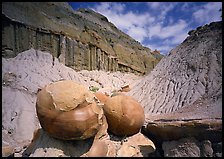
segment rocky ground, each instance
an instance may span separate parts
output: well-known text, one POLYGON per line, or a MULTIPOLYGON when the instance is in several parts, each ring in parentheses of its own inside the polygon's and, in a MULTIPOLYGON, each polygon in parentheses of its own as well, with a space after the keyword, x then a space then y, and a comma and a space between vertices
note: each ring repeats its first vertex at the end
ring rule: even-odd
MULTIPOLYGON (((203 152, 199 145, 197 153, 192 154, 190 148, 185 147, 181 150, 182 144, 194 143, 194 146, 198 144, 191 139, 181 140, 183 138, 194 137, 194 140, 200 140, 196 142, 206 142, 210 149, 216 145, 222 145, 222 92, 222 35, 221 22, 214 22, 196 29, 189 32, 189 36, 185 39, 183 43, 171 50, 169 54, 163 58, 150 74, 142 79, 141 81, 137 82, 135 86, 128 94, 136 98, 142 105, 147 115, 146 120, 145 133, 147 133, 159 144, 156 146, 163 150, 164 156, 203 156, 203 152), (174 147, 170 146, 175 141, 174 147)), ((220 152, 215 152, 215 151, 208 156, 220 156, 220 152)))
MULTIPOLYGON (((3 115, 2 120, 3 120, 2 125, 3 140, 2 144, 5 156, 13 152, 15 156, 82 156, 89 149, 92 143, 90 139, 88 142, 84 141, 66 142, 55 139, 47 135, 42 129, 38 130, 41 127, 37 118, 35 107, 37 92, 46 85, 61 80, 73 80, 83 85, 90 90, 95 89, 108 95, 111 95, 117 92, 126 86, 130 89, 141 77, 130 73, 126 74, 119 72, 109 73, 111 72, 97 71, 84 71, 77 72, 58 62, 58 58, 53 58, 51 54, 31 49, 20 54, 17 57, 8 59, 2 58, 2 94, 3 92, 2 101, 3 107, 2 111, 3 115), (40 131, 38 139, 33 146, 28 146, 33 138, 34 136, 36 130, 40 131), (79 146, 83 144, 83 148, 79 146)), ((120 145, 122 141, 120 138, 113 141, 115 145, 120 145)))
POLYGON ((221 59, 222 55, 222 41, 221 22, 201 27, 194 31, 189 32, 190 36, 180 45, 171 51, 169 55, 162 59, 152 72, 144 77, 118 72, 113 73, 100 71, 81 71, 77 72, 72 69, 65 66, 61 63, 49 53, 38 51, 33 49, 20 53, 14 58, 2 59, 2 144, 3 156, 57 156, 144 156, 159 157, 157 156, 176 157, 222 157, 222 63, 221 59), (66 79, 73 80, 83 85, 90 90, 100 91, 110 96, 121 92, 125 94, 133 97, 140 102, 144 109, 146 118, 140 133, 127 137, 118 137, 107 132, 107 124, 99 131, 101 135, 96 135, 94 139, 89 139, 81 141, 64 141, 53 138, 46 134, 41 127, 37 117, 35 108, 37 92, 47 84, 66 79), (99 149, 95 147, 104 147, 104 149, 99 149))

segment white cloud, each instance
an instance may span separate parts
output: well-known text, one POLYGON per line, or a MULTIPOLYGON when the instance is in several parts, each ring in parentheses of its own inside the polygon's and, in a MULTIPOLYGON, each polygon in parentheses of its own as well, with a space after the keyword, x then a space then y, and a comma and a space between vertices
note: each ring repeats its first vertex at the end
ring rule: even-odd
POLYGON ((179 34, 182 34, 183 30, 187 27, 187 23, 183 20, 179 20, 177 23, 169 26, 167 26, 163 28, 162 27, 161 34, 159 35, 162 39, 163 38, 173 37, 179 34))
POLYGON ((150 8, 154 9, 158 9, 161 5, 161 2, 147 2, 147 4, 150 8))
POLYGON ((106 2, 101 2, 97 7, 96 5, 97 10, 105 11, 109 9, 114 11, 117 12, 123 12, 125 8, 125 5, 121 3, 106 2))
POLYGON ((131 12, 133 11, 126 11, 125 13, 125 5, 120 3, 114 3, 108 2, 106 3, 102 3, 94 8, 91 8, 94 10, 106 16, 110 22, 111 21, 114 24, 120 29, 128 34, 132 37, 140 42, 142 42, 147 36, 147 30, 146 26, 155 21, 155 18, 151 16, 148 12, 146 13, 140 13, 142 14, 131 12))
MULTIPOLYGON (((187 12, 190 10, 195 9, 193 8, 192 7, 193 3, 191 2, 182 2, 179 9, 182 11, 187 12)), ((200 3, 200 2, 199 1, 199 3, 200 3)))
POLYGON ((149 9, 151 9, 157 14, 155 15, 157 20, 159 20, 163 21, 166 17, 169 12, 173 9, 174 9, 174 7, 178 4, 175 2, 147 2, 147 4, 149 7, 149 9))
POLYGON ((198 10, 193 13, 193 16, 195 20, 198 24, 203 25, 207 23, 214 22, 212 21, 217 21, 221 20, 221 11, 220 13, 219 9, 222 8, 222 2, 208 2, 208 3, 202 6, 201 9, 198 10))
POLYGON ((102 1, 98 7, 97 5, 97 9, 98 11, 101 10, 103 11, 108 9, 109 8, 111 3, 110 2, 102 3, 102 1))
POLYGON ((136 40, 140 42, 143 42, 144 38, 147 38, 147 33, 146 29, 142 27, 132 26, 127 32, 127 34, 134 38, 136 40))
POLYGON ((93 10, 95 10, 107 16, 108 19, 112 21, 110 22, 117 23, 118 26, 125 27, 129 27, 133 25, 142 26, 146 25, 145 24, 153 22, 155 19, 154 17, 150 16, 150 14, 149 13, 137 14, 131 11, 129 11, 125 13, 123 12, 125 9, 125 5, 120 3, 113 3, 110 2, 106 3, 102 3, 93 10), (102 5, 103 7, 100 6, 102 5))
POLYGON ((172 25, 167 26, 163 27, 159 24, 156 25, 149 28, 148 34, 149 38, 156 37, 160 38, 161 39, 172 38, 170 37, 174 38, 173 43, 177 44, 178 43, 182 41, 187 35, 187 24, 184 20, 180 19, 178 22, 172 25))
POLYGON ((125 9, 125 5, 121 3, 114 3, 114 5, 112 5, 112 10, 116 11, 117 12, 123 12, 125 9))
POLYGON ((160 24, 159 24, 152 26, 148 28, 148 37, 151 38, 154 36, 160 36, 158 35, 162 33, 161 32, 162 28, 160 24))

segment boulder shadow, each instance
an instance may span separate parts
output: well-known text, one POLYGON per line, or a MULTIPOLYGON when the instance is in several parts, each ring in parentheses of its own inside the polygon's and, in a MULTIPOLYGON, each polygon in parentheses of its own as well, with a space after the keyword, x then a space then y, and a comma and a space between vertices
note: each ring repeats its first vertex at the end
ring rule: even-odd
POLYGON ((44 157, 42 156, 51 157, 67 157, 65 156, 74 157, 79 157, 89 151, 89 150, 93 143, 93 139, 95 138, 91 138, 83 140, 62 140, 54 138, 50 136, 41 128, 42 129, 38 129, 34 136, 32 141, 30 144, 22 154, 22 157, 44 157))

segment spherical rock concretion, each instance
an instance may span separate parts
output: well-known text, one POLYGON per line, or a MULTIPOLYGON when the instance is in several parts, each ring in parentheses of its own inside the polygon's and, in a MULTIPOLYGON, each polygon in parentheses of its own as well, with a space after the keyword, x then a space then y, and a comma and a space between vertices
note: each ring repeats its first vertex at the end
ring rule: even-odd
POLYGON ((59 81, 48 85, 38 92, 37 96, 36 109, 37 115, 41 125, 44 130, 51 136, 59 139, 68 140, 75 140, 86 139, 95 136, 99 129, 102 122, 103 109, 97 106, 96 102, 94 100, 94 96, 88 89, 81 85, 73 81, 66 80, 64 81, 59 81))
POLYGON ((139 131, 144 123, 145 117, 143 108, 141 106, 136 100, 129 96, 123 95, 119 95, 111 97, 107 100, 103 108, 104 110, 105 115, 107 119, 108 125, 108 131, 109 131, 116 135, 121 136, 128 135, 132 135, 139 132, 139 131))

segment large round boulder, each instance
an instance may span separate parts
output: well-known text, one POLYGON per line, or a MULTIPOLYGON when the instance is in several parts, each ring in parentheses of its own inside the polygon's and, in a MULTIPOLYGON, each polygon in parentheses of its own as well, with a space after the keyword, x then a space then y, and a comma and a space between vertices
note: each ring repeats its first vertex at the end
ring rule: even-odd
POLYGON ((59 139, 68 140, 86 139, 95 136, 99 129, 102 123, 103 109, 98 106, 95 101, 94 96, 88 89, 81 85, 69 80, 60 81, 50 84, 46 86, 40 91, 39 91, 37 95, 36 110, 38 118, 43 129, 51 136, 59 139))
POLYGON ((144 111, 141 105, 133 98, 129 96, 123 95, 118 95, 112 97, 107 100, 103 108, 104 108, 104 112, 107 119, 108 125, 108 131, 109 131, 116 135, 121 136, 128 135, 132 135, 139 132, 144 123, 145 118, 144 111))

